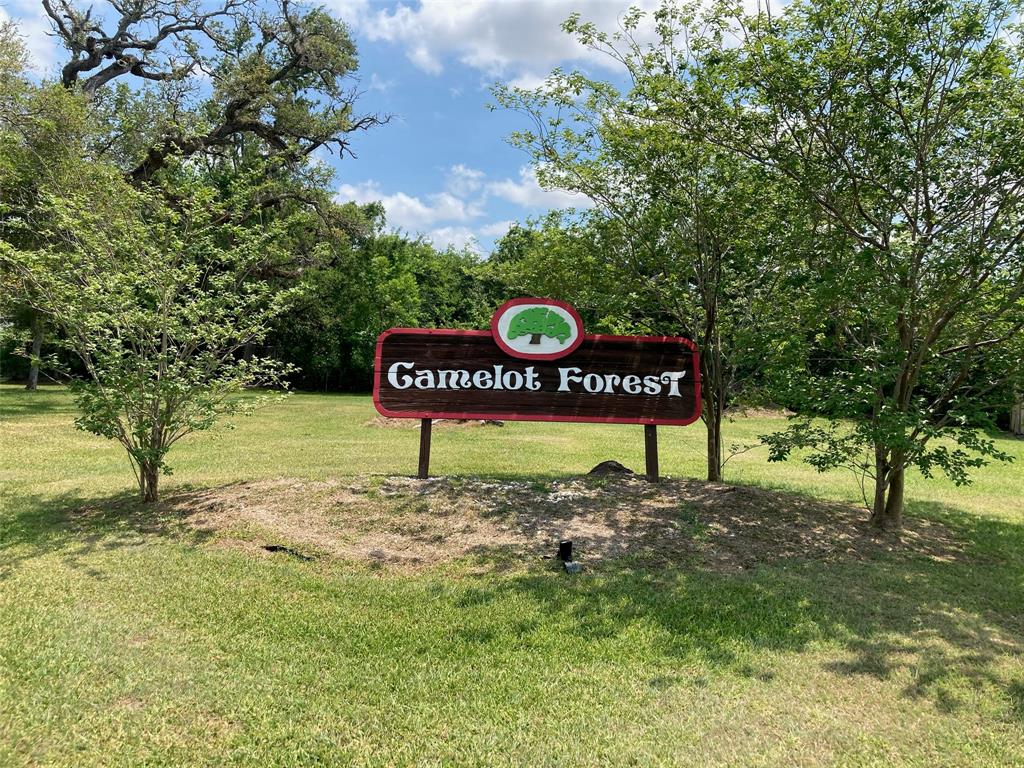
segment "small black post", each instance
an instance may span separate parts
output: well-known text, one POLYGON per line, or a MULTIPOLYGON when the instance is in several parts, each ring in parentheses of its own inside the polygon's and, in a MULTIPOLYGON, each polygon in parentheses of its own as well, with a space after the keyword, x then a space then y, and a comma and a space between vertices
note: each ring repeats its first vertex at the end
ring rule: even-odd
POLYGON ((422 418, 421 423, 419 453, 418 478, 422 479, 426 479, 429 474, 432 420, 429 418, 422 418))
POLYGON ((572 540, 562 540, 559 542, 558 553, 559 559, 567 563, 573 561, 573 552, 572 554, 573 544, 572 540))
POLYGON ((657 431, 656 425, 644 425, 645 443, 646 471, 646 477, 649 482, 657 482, 659 478, 657 431))

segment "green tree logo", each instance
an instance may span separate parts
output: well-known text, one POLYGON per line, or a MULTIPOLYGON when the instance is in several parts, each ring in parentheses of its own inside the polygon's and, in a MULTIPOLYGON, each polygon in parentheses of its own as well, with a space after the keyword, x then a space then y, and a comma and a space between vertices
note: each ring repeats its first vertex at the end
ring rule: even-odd
POLYGON ((570 326, 558 312, 543 306, 536 306, 522 311, 513 317, 506 334, 507 340, 512 340, 522 336, 531 336, 529 344, 539 344, 542 336, 558 339, 563 344, 568 340, 572 333, 570 326))

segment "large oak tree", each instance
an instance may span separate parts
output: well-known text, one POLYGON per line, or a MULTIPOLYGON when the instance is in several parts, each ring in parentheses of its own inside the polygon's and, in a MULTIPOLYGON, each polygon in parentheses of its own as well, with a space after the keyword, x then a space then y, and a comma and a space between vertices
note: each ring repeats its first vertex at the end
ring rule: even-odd
POLYGON ((136 183, 148 180, 172 159, 232 150, 242 140, 256 140, 262 154, 295 164, 322 147, 349 153, 352 134, 380 124, 384 117, 357 114, 356 48, 345 25, 323 10, 302 8, 287 0, 276 0, 269 5, 248 0, 226 0, 213 5, 192 0, 120 0, 84 7, 70 0, 41 0, 55 34, 68 53, 59 75, 65 88, 79 90, 110 114, 110 133, 106 147, 124 167, 129 179, 136 183), (113 87, 128 82, 129 90, 113 87))

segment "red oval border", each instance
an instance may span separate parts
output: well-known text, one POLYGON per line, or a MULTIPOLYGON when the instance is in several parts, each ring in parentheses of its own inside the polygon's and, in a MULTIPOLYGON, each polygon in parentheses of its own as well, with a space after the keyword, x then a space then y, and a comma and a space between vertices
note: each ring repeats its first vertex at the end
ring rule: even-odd
POLYGON ((555 299, 523 297, 508 300, 495 310, 491 322, 491 335, 495 342, 506 354, 517 359, 536 360, 554 360, 567 356, 577 349, 584 339, 584 331, 582 319, 576 309, 566 302, 555 299), (577 336, 570 346, 563 350, 554 353, 538 354, 523 353, 513 348, 500 338, 497 329, 498 318, 509 308, 525 304, 531 304, 556 306, 567 311, 574 319, 577 325, 577 336))

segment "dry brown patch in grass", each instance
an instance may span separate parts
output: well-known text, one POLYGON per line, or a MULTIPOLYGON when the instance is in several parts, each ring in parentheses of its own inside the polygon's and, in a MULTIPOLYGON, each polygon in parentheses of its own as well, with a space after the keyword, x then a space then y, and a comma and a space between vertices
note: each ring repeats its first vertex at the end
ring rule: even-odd
POLYGON ((134 696, 125 696, 118 698, 115 702, 115 707, 118 709, 131 712, 139 711, 145 708, 146 702, 141 698, 134 696))
MULTIPOLYGON (((490 419, 433 419, 433 428, 497 427, 504 427, 504 421, 490 419)), ((402 418, 392 418, 379 415, 363 423, 363 426, 386 428, 409 429, 420 429, 420 419, 402 418)))
POLYGON ((363 423, 364 427, 394 428, 401 429, 418 429, 420 425, 418 420, 412 419, 402 419, 385 417, 380 415, 377 415, 363 423))
POLYGON ((634 475, 604 479, 579 478, 547 483, 454 478, 420 480, 404 477, 358 478, 350 482, 311 482, 288 479, 240 484, 176 495, 165 502, 167 512, 200 531, 215 534, 216 545, 269 555, 265 547, 296 556, 326 556, 403 568, 414 568, 476 555, 499 555, 522 561, 552 554, 560 538, 573 538, 578 559, 591 564, 627 556, 667 563, 686 563, 722 571, 738 571, 787 559, 864 559, 885 551, 901 551, 947 561, 963 558, 963 547, 946 527, 930 521, 910 519, 901 537, 879 536, 864 523, 864 511, 848 505, 822 502, 796 495, 755 488, 688 480, 669 480, 653 485, 634 475))
POLYGON ((778 419, 787 418, 796 414, 792 411, 782 406, 736 406, 726 409, 726 416, 729 418, 757 418, 778 419))

